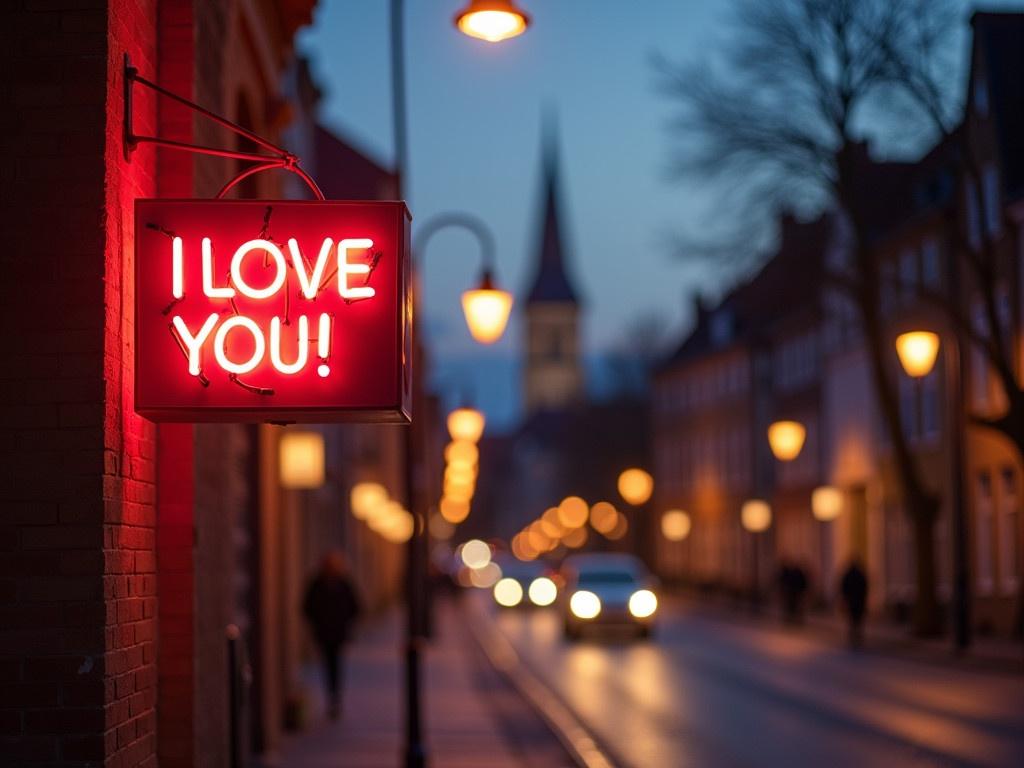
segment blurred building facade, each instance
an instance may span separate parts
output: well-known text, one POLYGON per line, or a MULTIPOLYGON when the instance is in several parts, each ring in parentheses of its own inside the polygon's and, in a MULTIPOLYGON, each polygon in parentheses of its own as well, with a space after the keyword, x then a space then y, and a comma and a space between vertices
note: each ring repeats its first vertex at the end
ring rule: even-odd
MULTIPOLYGON (((731 590, 747 590, 752 577, 751 535, 739 526, 742 500, 763 496, 773 505, 773 524, 765 536, 771 556, 760 561, 762 584, 783 561, 797 561, 809 572, 817 595, 827 602, 835 599, 839 576, 850 559, 862 560, 870 576, 872 611, 904 619, 915 596, 913 534, 875 397, 868 352, 861 337, 856 309, 841 286, 848 257, 842 219, 826 217, 814 222, 781 221, 779 247, 757 275, 725 296, 713 310, 699 305, 694 329, 656 375, 653 402, 653 443, 657 509, 684 508, 694 517, 689 539, 675 544, 658 537, 658 569, 664 576, 731 590), (795 419, 807 428, 807 439, 798 460, 778 463, 770 453, 765 430, 775 419, 795 419), (821 523, 812 516, 811 492, 826 484, 842 490, 844 511, 832 522, 821 523)), ((869 240, 880 256, 879 287, 883 322, 893 337, 906 329, 927 328, 939 332, 947 350, 954 333, 940 302, 956 308, 982 334, 987 327, 976 282, 964 261, 964 238, 973 245, 984 226, 996 244, 999 322, 1012 346, 1018 378, 1024 337, 1024 229, 1024 158, 1013 139, 1021 130, 1019 71, 1024 70, 1024 15, 977 13, 973 20, 972 62, 963 124, 915 163, 873 163, 864 156, 863 191, 869 212, 869 240), (977 197, 970 195, 956 155, 960 141, 972 142, 983 182, 977 197)), ((979 345, 962 338, 966 463, 961 469, 966 486, 970 583, 975 628, 1005 636, 1020 630, 1020 589, 1024 528, 1021 521, 1021 458, 1005 436, 970 421, 971 416, 995 417, 1006 409, 1000 387, 979 345)), ((934 529, 940 600, 952 594, 951 486, 953 429, 945 384, 946 354, 941 350, 934 370, 921 380, 908 378, 892 352, 890 375, 897 384, 902 428, 928 485, 943 501, 934 529)))
MULTIPOLYGON (((7 545, 1 606, 6 641, 0 655, 6 710, 0 753, 13 764, 224 766, 236 755, 273 754, 285 728, 300 719, 302 692, 299 670, 307 654, 300 605, 304 583, 326 549, 346 548, 363 598, 371 609, 394 596, 400 586, 401 546, 378 537, 348 513, 349 489, 359 479, 379 480, 401 501, 401 433, 399 427, 313 427, 327 443, 326 484, 317 491, 286 490, 279 477, 281 426, 152 424, 135 414, 133 403, 133 203, 141 197, 211 198, 241 168, 237 162, 142 145, 126 154, 123 139, 125 54, 142 75, 277 144, 293 148, 331 196, 381 198, 395 196, 395 176, 316 124, 316 89, 293 51, 293 36, 312 16, 315 0, 113 0, 99 3, 37 4, 2 13, 10 40, 4 87, 23 94, 19 118, 5 125, 4 168, 33 168, 9 179, 2 210, 10 231, 26 232, 3 256, 9 275, 0 289, 14 375, 4 375, 6 415, 1 428, 7 469, 0 491, 7 545), (24 264, 51 263, 53 315, 37 328, 25 326, 39 295, 24 264)), ((198 145, 250 150, 250 143, 146 89, 135 88, 133 110, 135 132, 198 145)), ((249 177, 231 192, 235 197, 277 199, 309 195, 285 174, 273 171, 249 177)))

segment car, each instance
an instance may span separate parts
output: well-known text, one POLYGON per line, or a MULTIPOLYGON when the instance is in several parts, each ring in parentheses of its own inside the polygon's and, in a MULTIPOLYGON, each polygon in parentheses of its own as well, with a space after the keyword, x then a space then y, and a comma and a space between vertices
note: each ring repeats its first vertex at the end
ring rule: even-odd
POLYGON ((650 637, 654 629, 658 605, 655 580, 641 561, 632 555, 613 553, 591 553, 569 556, 563 563, 561 573, 565 583, 561 604, 563 614, 565 637, 570 640, 578 640, 585 629, 592 627, 623 627, 634 629, 640 637, 650 637))
POLYGON ((542 562, 534 561, 523 562, 514 559, 499 559, 502 576, 493 588, 493 596, 498 606, 505 608, 535 606, 542 607, 552 605, 557 598, 558 592, 557 581, 542 562))

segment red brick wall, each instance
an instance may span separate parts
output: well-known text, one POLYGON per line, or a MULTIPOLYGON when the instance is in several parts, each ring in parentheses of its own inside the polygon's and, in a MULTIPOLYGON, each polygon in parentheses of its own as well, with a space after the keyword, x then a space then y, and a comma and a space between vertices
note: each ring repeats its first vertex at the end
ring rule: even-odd
MULTIPOLYGON (((6 550, 0 560, 0 755, 17 763, 150 765, 154 763, 155 625, 156 600, 153 491, 155 450, 152 427, 132 414, 131 281, 123 279, 131 259, 130 200, 153 190, 152 159, 143 154, 129 166, 121 159, 121 57, 125 51, 143 66, 153 64, 152 2, 25 2, 4 4, 0 92, 9 108, 0 126, 0 222, 9 246, 0 253, 4 278, 0 283, 0 323, 9 357, 0 371, 0 467, 0 546, 6 550)), ((142 130, 153 130, 152 104, 143 97, 136 106, 142 130)))

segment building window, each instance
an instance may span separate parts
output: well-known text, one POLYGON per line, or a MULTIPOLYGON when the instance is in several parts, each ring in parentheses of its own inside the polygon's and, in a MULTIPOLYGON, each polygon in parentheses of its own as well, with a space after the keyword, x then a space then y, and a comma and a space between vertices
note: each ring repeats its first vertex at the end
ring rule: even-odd
POLYGON ((991 593, 993 585, 993 567, 992 559, 993 527, 994 517, 991 476, 987 470, 980 471, 977 478, 976 515, 975 523, 976 531, 976 584, 978 592, 984 594, 991 593))
POLYGON ((1001 229, 1002 217, 999 189, 999 177, 997 168, 993 165, 987 165, 983 173, 983 193, 986 230, 991 235, 998 235, 1001 229))
POLYGON ((929 238, 924 241, 922 248, 921 281, 923 286, 932 289, 938 289, 942 283, 941 268, 938 242, 933 238, 929 238))
POLYGON ((1000 545, 999 559, 1000 571, 1000 581, 1003 592, 1008 594, 1016 592, 1018 584, 1019 556, 1018 547, 1019 525, 1020 515, 1016 473, 1012 467, 1007 466, 1002 469, 1002 486, 1001 513, 999 537, 1000 545))

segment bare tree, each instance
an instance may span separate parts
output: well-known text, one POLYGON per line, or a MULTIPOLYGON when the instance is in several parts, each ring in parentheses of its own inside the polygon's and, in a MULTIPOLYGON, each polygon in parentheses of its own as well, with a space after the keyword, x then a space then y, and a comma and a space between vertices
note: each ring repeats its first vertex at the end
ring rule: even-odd
MULTIPOLYGON (((913 524, 916 565, 915 631, 923 635, 936 634, 940 625, 936 593, 934 527, 940 500, 926 484, 903 431, 892 369, 892 345, 881 317, 882 260, 869 241, 871 222, 864 177, 871 167, 863 140, 872 115, 913 116, 917 130, 947 135, 954 109, 943 85, 949 82, 942 57, 956 23, 952 7, 938 0, 738 0, 736 25, 721 69, 660 63, 667 93, 681 109, 675 126, 688 141, 676 168, 725 183, 736 202, 732 212, 743 221, 755 220, 754 212, 788 207, 820 210, 831 205, 843 215, 852 270, 840 282, 857 307, 877 400, 889 437, 907 511, 913 524)), ((895 139, 893 121, 877 121, 895 139)), ((959 319, 955 302, 945 301, 953 318, 959 319)))

